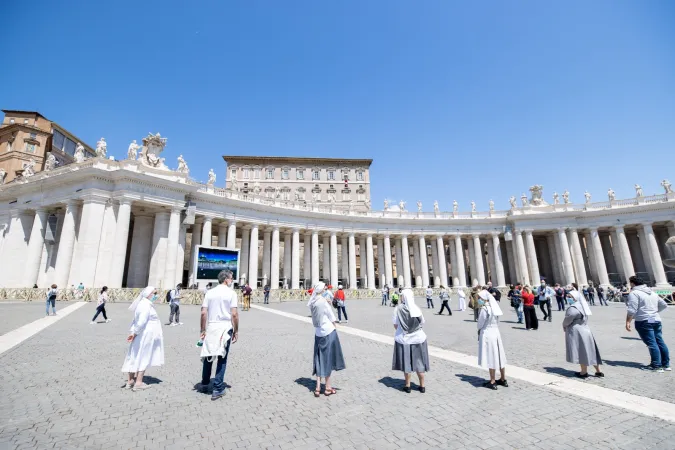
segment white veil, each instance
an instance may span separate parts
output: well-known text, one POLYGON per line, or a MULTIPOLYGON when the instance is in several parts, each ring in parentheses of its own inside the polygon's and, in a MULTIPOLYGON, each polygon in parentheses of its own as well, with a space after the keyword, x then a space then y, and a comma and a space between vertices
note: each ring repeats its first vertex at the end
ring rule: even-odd
POLYGON ((478 293, 479 297, 485 301, 488 301, 493 315, 498 316, 502 316, 503 312, 500 307, 498 303, 492 294, 490 294, 487 290, 483 290, 478 293))
POLYGON ((143 289, 133 302, 128 309, 132 311, 135 311, 139 303, 142 299, 147 298, 156 290, 153 286, 147 286, 147 287, 143 289))

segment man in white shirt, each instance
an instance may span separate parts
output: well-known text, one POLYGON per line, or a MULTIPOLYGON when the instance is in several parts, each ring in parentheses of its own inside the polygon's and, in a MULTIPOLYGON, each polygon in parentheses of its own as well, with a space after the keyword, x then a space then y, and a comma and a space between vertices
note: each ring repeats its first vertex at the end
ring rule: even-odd
POLYGON ((175 289, 170 290, 168 295, 169 297, 170 315, 169 324, 170 326, 183 325, 183 323, 179 321, 180 313, 180 301, 181 295, 180 291, 182 286, 179 282, 175 289))
POLYGON ((208 291, 204 298, 201 310, 201 341, 203 342, 201 354, 203 361, 202 380, 200 390, 206 393, 210 380, 213 360, 217 355, 217 363, 211 400, 216 400, 225 395, 225 389, 224 378, 229 351, 231 343, 236 343, 238 338, 238 304, 236 292, 230 287, 233 282, 233 273, 229 270, 223 270, 218 275, 218 286, 208 291))
POLYGON ((427 286, 426 291, 426 295, 427 307, 433 309, 434 307, 433 300, 432 295, 433 297, 433 289, 429 286, 427 286))

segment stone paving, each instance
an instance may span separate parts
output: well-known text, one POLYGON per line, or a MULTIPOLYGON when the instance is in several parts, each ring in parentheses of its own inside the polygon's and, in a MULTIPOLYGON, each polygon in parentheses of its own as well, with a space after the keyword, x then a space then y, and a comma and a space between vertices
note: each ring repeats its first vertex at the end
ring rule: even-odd
MULTIPOLYGON (((241 313, 240 341, 233 346, 225 381, 232 386, 225 398, 215 402, 194 390, 202 372, 197 350, 199 307, 182 306, 183 327, 164 327, 166 366, 148 371, 153 388, 136 393, 120 389, 125 377, 120 371, 126 347, 125 339, 131 317, 126 304, 109 305, 110 324, 88 325, 95 307, 88 304, 0 356, 0 449, 9 448, 227 448, 364 448, 465 448, 469 449, 674 448, 675 424, 643 416, 517 380, 496 392, 480 387, 486 372, 432 358, 426 394, 401 392, 401 374, 390 371, 392 346, 344 334, 341 338, 348 368, 334 377, 338 395, 316 399, 312 396, 311 359, 314 333, 310 325, 259 310, 241 313)), ((475 343, 475 327, 468 314, 449 317, 429 316, 426 329, 435 346, 450 334, 462 335, 449 342, 454 350, 470 352, 475 343), (441 331, 448 320, 453 322, 452 333, 441 331)), ((347 304, 353 316, 349 326, 391 334, 391 309, 369 302, 347 304)), ((522 363, 513 338, 520 335, 524 356, 533 353, 532 364, 540 357, 540 369, 556 362, 555 367, 566 367, 555 355, 559 347, 540 353, 546 342, 526 346, 528 333, 504 326, 505 344, 512 364, 522 363)), ((303 304, 291 303, 273 306, 307 315, 303 304)), ((643 362, 642 351, 635 349, 620 360, 643 362)), ((168 306, 158 305, 160 316, 168 318, 168 306)), ((609 307, 606 314, 609 319, 621 309, 609 307)), ((546 324, 542 324, 539 339, 546 340, 546 324)), ((600 312, 592 318, 600 323, 605 314, 600 312)), ((607 368, 608 376, 614 376, 615 367, 607 368)), ((632 340, 619 343, 630 349, 632 340)))
MULTIPOLYGON (((45 316, 45 301, 41 302, 0 302, 0 335, 4 335, 8 332, 27 324, 35 320, 45 316)), ((66 302, 56 302, 57 315, 60 309, 65 307, 70 303, 66 302)))

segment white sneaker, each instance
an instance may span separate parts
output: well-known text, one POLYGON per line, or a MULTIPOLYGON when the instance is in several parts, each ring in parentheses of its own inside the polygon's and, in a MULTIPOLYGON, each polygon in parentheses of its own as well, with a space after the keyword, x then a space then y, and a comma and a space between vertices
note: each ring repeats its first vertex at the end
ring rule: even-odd
POLYGON ((349 323, 348 319, 347 321, 346 319, 345 323, 349 323))
POLYGON ((338 320, 337 323, 341 323, 341 320, 338 320))
POLYGON ((177 323, 172 323, 168 326, 172 326, 172 327, 177 325, 175 324, 177 323))
POLYGON ((90 324, 94 325, 97 323, 95 321, 91 321, 90 324))
POLYGON ((668 372, 672 371, 672 368, 670 366, 662 368, 665 370, 663 371, 668 371, 668 372))
POLYGON ((111 322, 111 319, 106 319, 105 323, 106 322, 107 323, 111 322))
POLYGON ((178 325, 183 325, 183 323, 181 322, 179 322, 178 325))

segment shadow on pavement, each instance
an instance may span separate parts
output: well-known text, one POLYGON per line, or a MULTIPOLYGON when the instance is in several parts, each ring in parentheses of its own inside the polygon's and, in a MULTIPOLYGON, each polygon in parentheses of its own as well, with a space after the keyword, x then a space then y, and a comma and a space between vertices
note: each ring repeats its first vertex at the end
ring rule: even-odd
POLYGON ((644 364, 638 362, 626 361, 621 361, 603 360, 603 364, 610 366, 626 367, 631 368, 641 368, 644 364))
POLYGON ((463 374, 455 374, 456 377, 460 378, 461 381, 466 382, 478 388, 479 387, 483 387, 484 384, 486 380, 485 378, 463 374))
POLYGON ((558 367, 543 367, 543 368, 546 372, 555 374, 571 378, 576 377, 576 372, 574 371, 558 367))
POLYGON ((144 383, 149 385, 158 384, 159 384, 163 382, 162 380, 152 376, 144 375, 143 380, 144 383))
POLYGON ((316 380, 314 379, 309 378, 305 377, 302 377, 295 380, 295 383, 302 386, 306 387, 309 391, 314 391, 316 386, 316 380))
POLYGON ((621 339, 630 340, 636 340, 641 341, 641 338, 637 337, 631 337, 621 336, 621 339))

